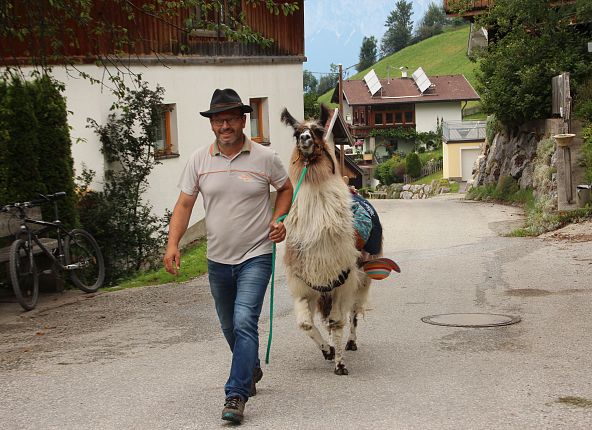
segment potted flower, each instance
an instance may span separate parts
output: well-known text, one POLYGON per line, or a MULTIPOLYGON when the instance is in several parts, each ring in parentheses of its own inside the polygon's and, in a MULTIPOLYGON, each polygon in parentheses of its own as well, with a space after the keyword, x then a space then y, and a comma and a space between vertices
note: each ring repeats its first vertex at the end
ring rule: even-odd
POLYGON ((374 150, 368 149, 364 151, 363 156, 363 160, 366 161, 372 161, 373 159, 374 150))

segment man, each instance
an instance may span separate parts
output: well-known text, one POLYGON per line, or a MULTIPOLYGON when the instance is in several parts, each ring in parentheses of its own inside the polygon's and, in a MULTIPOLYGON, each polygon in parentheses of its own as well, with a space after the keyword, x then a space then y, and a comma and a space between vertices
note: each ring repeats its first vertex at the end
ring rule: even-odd
POLYGON ((256 384, 262 376, 258 355, 259 343, 258 322, 272 268, 272 242, 278 243, 284 240, 286 232, 283 223, 275 223, 280 216, 287 213, 290 207, 293 189, 285 169, 276 153, 271 149, 250 141, 243 132, 246 122, 246 113, 252 112, 252 107, 243 104, 238 94, 232 89, 216 89, 212 97, 210 109, 199 114, 209 119, 216 140, 210 146, 201 148, 192 154, 182 174, 179 184, 181 191, 170 221, 168 243, 163 262, 168 272, 176 274, 181 265, 178 243, 186 230, 194 204, 200 191, 204 202, 208 247, 208 268, 210 288, 223 332, 232 352, 232 363, 225 389, 226 397, 221 419, 237 423, 242 423, 245 404, 249 396, 256 394, 256 384), (269 184, 278 191, 273 214, 270 208, 269 184))

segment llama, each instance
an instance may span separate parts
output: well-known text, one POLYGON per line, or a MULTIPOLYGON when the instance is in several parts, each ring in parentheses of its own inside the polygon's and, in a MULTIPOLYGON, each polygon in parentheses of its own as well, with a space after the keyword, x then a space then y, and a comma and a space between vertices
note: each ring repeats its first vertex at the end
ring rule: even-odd
POLYGON ((285 221, 287 233, 284 259, 288 284, 293 297, 297 324, 317 344, 326 360, 334 360, 334 374, 345 375, 349 373, 343 358, 343 331, 348 315, 350 331, 345 350, 357 350, 356 337, 357 319, 364 311, 371 279, 359 268, 363 258, 369 255, 356 247, 354 224, 352 213, 352 196, 339 171, 333 148, 329 147, 323 139, 325 124, 329 115, 328 109, 322 105, 320 122, 300 123, 284 108, 280 119, 295 130, 296 146, 292 154, 289 175, 292 182, 296 184, 305 166, 307 170, 295 200, 285 221), (329 332, 331 343, 326 341, 314 323, 314 317, 318 311, 329 332))

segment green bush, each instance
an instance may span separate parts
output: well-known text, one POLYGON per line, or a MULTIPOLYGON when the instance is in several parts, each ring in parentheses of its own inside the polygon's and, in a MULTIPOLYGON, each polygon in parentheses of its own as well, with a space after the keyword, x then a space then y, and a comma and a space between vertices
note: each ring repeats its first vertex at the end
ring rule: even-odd
MULTIPOLYGON (((39 162, 38 169, 48 193, 54 193, 60 191, 66 192, 66 197, 58 202, 60 219, 67 226, 76 226, 78 222, 74 181, 74 171, 66 104, 65 98, 60 94, 64 87, 48 76, 43 76, 30 84, 34 94, 33 100, 34 110, 37 121, 37 133, 38 137, 37 153, 40 160, 51 160, 51 162, 39 162)), ((52 205, 45 205, 43 214, 45 219, 50 219, 54 217, 52 205)))
POLYGON ((590 77, 584 81, 582 85, 577 88, 577 95, 574 102, 574 115, 578 118, 586 122, 592 122, 592 77, 590 77))
MULTIPOLYGON (((24 81, 21 77, 8 75, 0 83, 0 203, 8 203, 38 198, 38 193, 51 193, 62 191, 67 193, 66 199, 59 202, 60 217, 66 226, 75 226, 78 221, 74 189, 73 164, 66 105, 61 93, 63 86, 48 76, 41 76, 31 81, 24 81)), ((43 205, 43 215, 45 219, 54 219, 53 206, 43 205)))
POLYGON ((374 171, 374 178, 378 180, 382 185, 389 185, 393 183, 394 179, 392 175, 392 171, 395 162, 393 158, 391 158, 377 165, 376 169, 374 171))
MULTIPOLYGON (((5 204, 17 201, 32 199, 36 197, 37 193, 45 193, 46 189, 39 171, 38 137, 39 131, 33 103, 33 96, 30 86, 19 77, 13 77, 5 88, 2 103, 2 122, 4 129, 1 134, 5 137, 0 141, 3 166, 1 170, 3 183, 0 184, 0 204, 5 204)), ((44 159, 44 164, 48 161, 44 159)))
POLYGON ((414 153, 409 153, 406 157, 405 161, 407 174, 413 178, 418 178, 421 174, 421 162, 418 154, 414 153))
POLYGON ((392 169, 391 173, 394 181, 394 183, 400 183, 404 182, 404 177, 406 173, 406 165, 405 161, 402 160, 397 162, 396 163, 392 169))
POLYGON ((585 127, 583 131, 584 144, 583 145, 583 160, 585 168, 585 178, 588 183, 592 183, 592 123, 591 123, 585 127))
POLYGON ((506 199, 518 192, 520 188, 517 182, 513 177, 509 176, 503 176, 499 178, 497 185, 495 189, 495 195, 500 199, 506 199))
MULTIPOLYGON (((142 197, 148 186, 148 178, 155 165, 159 163, 155 156, 154 147, 155 133, 164 91, 162 87, 157 86, 156 90, 151 90, 145 82, 138 78, 133 89, 121 86, 117 99, 105 125, 101 125, 92 119, 88 119, 89 125, 99 136, 109 169, 105 173, 105 180, 102 192, 89 191, 88 186, 92 180, 93 172, 86 172, 81 177, 80 217, 83 224, 95 237, 101 246, 106 257, 107 283, 113 283, 138 271, 151 268, 160 263, 160 252, 165 243, 166 234, 164 228, 168 224, 169 214, 157 218, 152 213, 152 207, 143 201, 142 197)), ((116 80, 115 84, 122 84, 116 80)))

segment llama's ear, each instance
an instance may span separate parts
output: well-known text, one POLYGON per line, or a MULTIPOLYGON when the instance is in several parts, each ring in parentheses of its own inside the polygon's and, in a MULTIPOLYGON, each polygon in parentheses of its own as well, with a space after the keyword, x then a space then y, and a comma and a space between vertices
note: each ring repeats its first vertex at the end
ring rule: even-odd
POLYGON ((281 114, 281 121, 287 125, 290 126, 295 129, 298 123, 298 121, 288 112, 287 108, 284 108, 281 114))
POLYGON ((329 109, 325 104, 321 104, 320 107, 321 110, 320 114, 320 118, 319 122, 321 126, 321 127, 325 127, 326 124, 329 118, 329 109))

